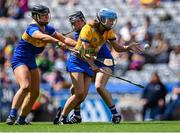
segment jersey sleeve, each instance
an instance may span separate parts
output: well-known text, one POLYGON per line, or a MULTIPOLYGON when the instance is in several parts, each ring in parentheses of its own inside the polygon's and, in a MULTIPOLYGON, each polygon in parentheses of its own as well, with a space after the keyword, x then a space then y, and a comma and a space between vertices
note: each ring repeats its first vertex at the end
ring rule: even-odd
POLYGON ((108 32, 108 36, 107 40, 112 41, 116 40, 116 36, 113 30, 112 29, 108 32))
POLYGON ((34 24, 30 25, 27 29, 26 32, 29 36, 33 36, 32 35, 35 31, 39 31, 40 30, 38 26, 34 24))
POLYGON ((90 27, 87 23, 82 29, 80 33, 80 37, 81 41, 89 44, 92 38, 92 32, 91 29, 92 31, 91 27, 91 25, 90 27))
POLYGON ((55 33, 55 28, 50 25, 47 25, 46 29, 49 35, 53 36, 55 33))

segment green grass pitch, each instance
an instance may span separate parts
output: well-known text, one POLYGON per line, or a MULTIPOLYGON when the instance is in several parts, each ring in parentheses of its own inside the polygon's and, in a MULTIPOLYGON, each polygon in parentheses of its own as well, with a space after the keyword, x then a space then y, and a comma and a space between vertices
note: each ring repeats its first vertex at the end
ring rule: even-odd
POLYGON ((66 125, 53 125, 52 123, 48 122, 33 122, 32 125, 7 125, 4 123, 0 123, 0 132, 180 132, 180 121, 153 121, 149 122, 123 122, 119 124, 115 125, 110 123, 100 122, 84 122, 80 124, 66 125))

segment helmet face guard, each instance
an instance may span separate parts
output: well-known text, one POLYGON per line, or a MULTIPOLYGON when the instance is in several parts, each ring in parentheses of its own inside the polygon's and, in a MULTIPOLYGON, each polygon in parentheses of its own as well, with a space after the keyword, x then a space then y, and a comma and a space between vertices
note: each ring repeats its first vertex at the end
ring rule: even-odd
POLYGON ((77 31, 81 30, 81 29, 84 24, 85 23, 86 23, 85 17, 84 16, 82 12, 80 11, 76 11, 76 12, 70 15, 69 18, 69 22, 70 22, 73 29, 73 30, 77 31), (82 24, 76 26, 76 22, 80 22, 81 21, 84 23, 80 23, 82 24))
POLYGON ((35 5, 32 10, 32 17, 38 24, 43 25, 47 25, 49 22, 51 17, 50 16, 50 11, 48 7, 41 5, 35 5))
POLYGON ((102 24, 105 29, 105 30, 109 30, 115 26, 117 22, 117 16, 116 12, 110 9, 104 8, 102 9, 97 13, 97 17, 100 23, 102 24))

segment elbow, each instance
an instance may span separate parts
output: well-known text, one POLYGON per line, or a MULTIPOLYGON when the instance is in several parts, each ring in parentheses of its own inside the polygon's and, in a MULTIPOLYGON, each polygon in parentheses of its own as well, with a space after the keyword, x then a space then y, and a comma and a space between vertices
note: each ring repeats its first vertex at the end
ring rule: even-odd
POLYGON ((40 36, 36 39, 38 39, 43 41, 47 41, 48 40, 48 36, 44 34, 40 36))
POLYGON ((46 41, 47 40, 46 37, 40 37, 39 40, 46 41))
POLYGON ((41 37, 41 40, 46 40, 46 37, 41 37))

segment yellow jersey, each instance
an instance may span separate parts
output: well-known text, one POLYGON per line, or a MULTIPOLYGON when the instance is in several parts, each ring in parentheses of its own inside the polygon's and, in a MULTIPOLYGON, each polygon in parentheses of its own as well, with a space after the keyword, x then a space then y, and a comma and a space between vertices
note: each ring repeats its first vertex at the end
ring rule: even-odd
MULTIPOLYGON (((89 24, 86 24, 82 29, 79 36, 77 44, 75 47, 75 50, 79 50, 78 51, 82 50, 82 42, 86 42, 84 43, 89 44, 89 48, 87 48, 91 51, 93 50, 94 53, 97 53, 103 44, 108 40, 113 41, 111 40, 116 40, 116 37, 114 31, 112 29, 108 31, 106 31, 102 34, 99 33, 94 27, 89 24)), ((92 52, 91 54, 93 54, 92 52)))

